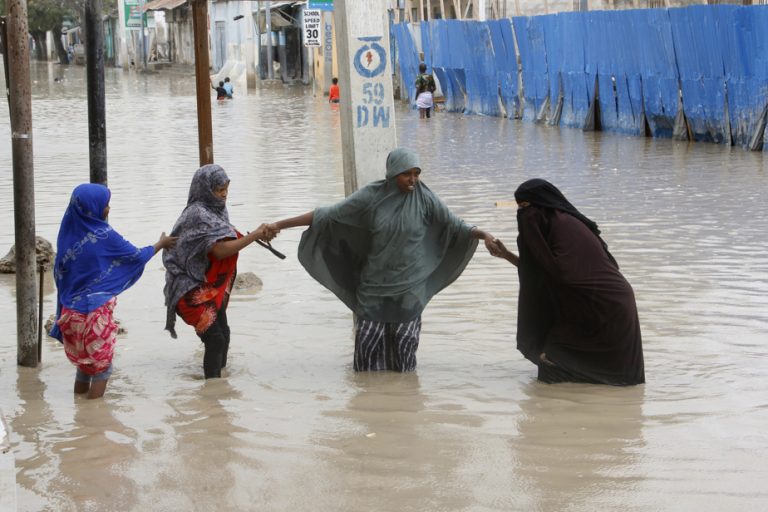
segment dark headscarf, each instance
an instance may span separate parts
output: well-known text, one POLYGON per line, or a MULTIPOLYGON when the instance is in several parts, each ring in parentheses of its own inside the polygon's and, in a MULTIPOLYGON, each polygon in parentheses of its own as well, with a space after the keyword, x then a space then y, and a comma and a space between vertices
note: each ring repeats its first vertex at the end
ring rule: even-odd
POLYGON ((600 240, 603 247, 610 259, 618 269, 618 264, 608 250, 607 245, 600 236, 600 231, 597 224, 577 210, 565 197, 559 189, 549 182, 543 179, 536 178, 527 181, 521 184, 515 192, 515 198, 517 202, 521 202, 525 201, 536 206, 559 210, 576 218, 586 225, 600 240))
POLYGON ((230 181, 222 166, 211 164, 200 168, 195 172, 190 187, 187 205, 175 225, 171 235, 179 237, 175 248, 164 250, 163 261, 166 269, 165 302, 167 309, 166 329, 176 339, 175 324, 175 309, 180 299, 190 290, 205 283, 205 275, 209 264, 208 253, 219 240, 238 237, 234 228, 230 223, 225 201, 215 196, 214 190, 221 187, 230 181))
MULTIPOLYGON (((143 273, 145 265, 155 253, 152 245, 139 249, 125 239, 110 226, 103 215, 112 194, 105 185, 87 183, 77 186, 72 193, 69 205, 62 219, 57 239, 57 251, 54 268, 54 276, 57 288, 57 320, 61 312, 61 306, 86 314, 93 311, 135 283, 143 273)), ((50 335, 61 340, 59 328, 55 323, 50 335)))

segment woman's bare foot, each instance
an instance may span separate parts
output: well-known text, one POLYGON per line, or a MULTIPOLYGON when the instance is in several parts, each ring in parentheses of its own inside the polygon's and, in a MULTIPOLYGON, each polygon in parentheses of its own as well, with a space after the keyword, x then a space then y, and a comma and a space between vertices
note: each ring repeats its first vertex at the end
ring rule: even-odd
POLYGON ((544 363, 550 366, 556 366, 556 364, 547 358, 545 353, 543 351, 540 355, 540 360, 544 363))

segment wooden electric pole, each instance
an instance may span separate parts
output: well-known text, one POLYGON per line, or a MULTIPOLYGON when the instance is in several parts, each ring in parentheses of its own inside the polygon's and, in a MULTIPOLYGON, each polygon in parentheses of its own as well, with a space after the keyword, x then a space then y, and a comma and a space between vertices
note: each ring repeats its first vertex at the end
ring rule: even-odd
POLYGON ((207 0, 191 0, 193 19, 194 42, 196 81, 196 92, 198 121, 199 155, 200 166, 213 163, 213 150, 211 112, 211 87, 209 71, 208 26, 207 0))
POLYGON ((87 82, 87 92, 89 131, 90 182, 107 185, 107 154, 104 70, 104 37, 102 15, 102 0, 86 0, 84 17, 85 25, 85 39, 87 82))
POLYGON ((29 38, 26 0, 8 0, 6 60, 8 60, 9 80, 9 107, 11 122, 16 262, 17 340, 17 363, 23 366, 36 367, 38 362, 37 345, 37 305, 35 233, 34 178, 32 132, 31 87, 29 57, 29 38))

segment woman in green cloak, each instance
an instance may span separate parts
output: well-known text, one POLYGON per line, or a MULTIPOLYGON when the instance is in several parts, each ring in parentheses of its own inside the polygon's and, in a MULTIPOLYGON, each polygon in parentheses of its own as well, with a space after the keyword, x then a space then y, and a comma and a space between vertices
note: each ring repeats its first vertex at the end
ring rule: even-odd
POLYGON ((392 370, 402 372, 414 370, 421 326, 421 313, 431 298, 457 278, 471 259, 480 238, 492 254, 496 249, 494 237, 485 231, 469 226, 449 211, 442 201, 420 180, 421 169, 417 155, 412 150, 397 148, 387 156, 386 179, 373 182, 333 206, 318 208, 297 217, 281 220, 273 226, 280 230, 300 226, 310 226, 302 235, 298 251, 299 261, 313 277, 336 295, 355 313, 356 329, 354 371, 392 370))

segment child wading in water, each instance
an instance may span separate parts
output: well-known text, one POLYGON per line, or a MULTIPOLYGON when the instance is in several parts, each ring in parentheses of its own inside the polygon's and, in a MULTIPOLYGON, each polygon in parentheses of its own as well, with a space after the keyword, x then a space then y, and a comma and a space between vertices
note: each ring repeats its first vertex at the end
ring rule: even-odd
POLYGON ((58 235, 54 274, 57 290, 57 316, 50 335, 63 343, 67 357, 77 368, 74 386, 74 393, 85 394, 91 399, 103 396, 112 371, 112 359, 116 342, 117 326, 113 318, 116 296, 134 284, 142 274, 146 264, 159 250, 172 247, 176 239, 162 233, 157 243, 141 248, 135 247, 112 228, 107 221, 111 193, 106 186, 97 184, 82 184, 74 189, 69 205, 63 217, 58 235))
POLYGON ((340 103, 340 90, 338 84, 338 78, 334 77, 332 80, 332 84, 329 90, 329 103, 340 103))

